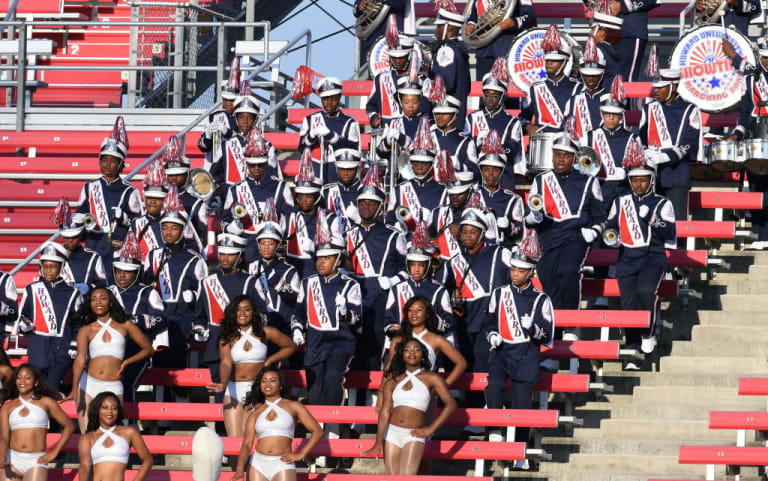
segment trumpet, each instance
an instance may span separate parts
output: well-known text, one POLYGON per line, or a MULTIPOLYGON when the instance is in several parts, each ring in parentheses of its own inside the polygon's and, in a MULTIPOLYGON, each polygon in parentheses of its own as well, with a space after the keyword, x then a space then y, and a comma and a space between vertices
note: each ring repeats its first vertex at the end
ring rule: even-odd
POLYGON ((529 209, 534 212, 538 212, 544 209, 544 197, 540 194, 532 194, 528 196, 527 204, 529 209))
POLYGON ((620 242, 620 238, 618 232, 614 229, 605 229, 602 235, 602 239, 605 244, 609 247, 614 248, 619 246, 620 242))
POLYGON ((98 222, 95 216, 89 213, 88 213, 86 214, 85 215, 84 222, 84 226, 85 230, 90 231, 92 231, 98 227, 98 222))
POLYGON ((231 210, 233 217, 237 219, 241 219, 247 215, 247 208, 243 203, 237 202, 232 205, 231 210))
POLYGON ((466 313, 465 305, 465 301, 461 295, 460 290, 456 288, 451 295, 451 302, 452 310, 453 314, 457 317, 464 317, 466 313))
POLYGON ((584 146, 579 149, 576 157, 578 169, 582 174, 593 176, 599 173, 601 165, 597 152, 592 147, 584 146))
POLYGON ((411 216, 411 210, 409 206, 405 205, 400 205, 395 210, 395 215, 398 222, 405 223, 411 216))

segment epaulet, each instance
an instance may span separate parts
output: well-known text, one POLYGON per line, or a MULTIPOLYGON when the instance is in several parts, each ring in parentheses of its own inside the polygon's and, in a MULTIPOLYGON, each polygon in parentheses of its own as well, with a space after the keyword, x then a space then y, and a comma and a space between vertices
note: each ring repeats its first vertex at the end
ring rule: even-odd
POLYGON ((516 193, 515 191, 507 188, 502 188, 502 191, 507 194, 511 195, 515 195, 516 193))
POLYGON ((195 257, 204 260, 203 256, 197 251, 193 249, 189 248, 187 248, 186 251, 195 257))
POLYGON ((356 283, 358 282, 353 278, 345 274, 340 274, 340 278, 345 280, 348 281, 352 281, 356 283))

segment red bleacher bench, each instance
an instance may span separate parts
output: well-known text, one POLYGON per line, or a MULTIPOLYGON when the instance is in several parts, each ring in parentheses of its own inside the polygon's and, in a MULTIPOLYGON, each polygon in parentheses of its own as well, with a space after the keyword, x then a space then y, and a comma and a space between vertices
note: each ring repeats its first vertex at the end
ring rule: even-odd
POLYGON ((746 446, 746 430, 754 430, 757 438, 762 440, 766 437, 764 432, 768 430, 768 412, 763 411, 755 412, 733 411, 710 411, 709 424, 710 429, 732 429, 737 430, 737 438, 736 442, 737 446, 746 446))
MULTIPOLYGON (((415 475, 411 476, 399 475, 392 475, 333 473, 297 473, 297 481, 438 481, 467 481, 467 476, 447 476, 415 475)), ((191 471, 168 471, 152 470, 144 479, 148 481, 194 481, 191 471)), ((48 469, 48 481, 79 481, 79 471, 72 469, 48 469)), ((133 481, 138 471, 132 470, 125 470, 125 481, 133 481)), ((218 481, 228 481, 234 476, 235 472, 222 472, 218 481)), ((493 477, 472 476, 471 480, 486 481, 493 481, 493 477)))
MULTIPOLYGON (((581 292, 582 296, 595 297, 601 296, 608 297, 616 297, 621 296, 617 279, 583 279, 581 292)), ((660 285, 658 291, 659 296, 665 298, 676 297, 678 294, 677 285, 677 281, 671 280, 663 280, 660 285)), ((541 289, 541 283, 538 278, 534 278, 533 281, 534 286, 541 289)))
POLYGON ((716 465, 726 465, 726 474, 738 474, 740 466, 765 466, 768 462, 768 447, 744 447, 722 446, 680 446, 679 455, 679 460, 680 464, 699 464, 706 465, 706 480, 714 480, 715 468, 716 465))
POLYGON ((739 395, 753 395, 768 396, 768 378, 756 377, 743 377, 739 379, 739 384, 738 391, 739 395))
MULTIPOLYGON (((533 5, 537 19, 548 18, 584 18, 587 11, 584 5, 577 3, 567 3, 537 3, 533 5)), ((674 2, 669 4, 665 3, 655 7, 648 12, 648 16, 652 18, 678 18, 680 13, 687 4, 685 3, 674 2)), ((435 17, 436 13, 431 3, 417 2, 415 5, 415 12, 417 17, 435 17)), ((458 12, 464 12, 466 2, 455 2, 456 7, 458 12)))
MULTIPOLYGON (((697 250, 693 251, 685 250, 666 250, 668 265, 671 267, 707 267, 708 254, 706 250, 697 250)), ((615 265, 618 261, 618 249, 594 249, 589 252, 585 265, 600 266, 606 266, 615 265)))
MULTIPOLYGON (((30 147, 36 148, 38 155, 42 153, 83 153, 92 152, 97 157, 99 147, 104 138, 111 136, 112 131, 42 130, 28 130, 24 132, 4 131, 0 134, 0 152, 14 152, 18 148, 29 149, 30 147)), ((151 154, 166 144, 170 136, 174 135, 178 132, 167 131, 163 132, 139 130, 132 130, 128 126, 128 134, 130 145, 128 158, 142 154, 151 154)), ((185 136, 185 147, 188 152, 198 152, 197 143, 200 133, 192 131, 185 136)))

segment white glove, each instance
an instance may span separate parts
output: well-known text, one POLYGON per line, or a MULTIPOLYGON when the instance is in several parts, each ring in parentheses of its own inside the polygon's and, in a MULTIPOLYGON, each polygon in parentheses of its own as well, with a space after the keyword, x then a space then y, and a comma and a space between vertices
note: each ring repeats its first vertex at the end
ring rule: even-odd
POLYGON ((0 302, 0 316, 5 316, 9 314, 12 314, 11 310, 8 305, 7 306, 4 302, 0 302))
POLYGON ((346 298, 339 293, 335 297, 335 303, 339 316, 343 317, 346 316, 347 312, 346 298))
POLYGON ((447 331, 451 329, 451 324, 442 318, 438 316, 437 329, 438 331, 443 332, 447 331))
POLYGON ((510 224, 508 218, 504 217, 499 217, 501 218, 497 218, 496 223, 498 228, 501 229, 506 229, 508 228, 510 224))
POLYGON ((390 289, 392 285, 392 281, 388 277, 384 276, 380 276, 377 280, 379 285, 381 289, 385 290, 389 290, 390 289))
POLYGON ((152 342, 152 347, 157 351, 164 350, 168 348, 170 344, 168 331, 167 329, 157 334, 156 334, 152 342))
POLYGON ((456 347, 456 343, 454 333, 452 332, 445 334, 445 338, 454 348, 456 347))
POLYGON ((310 136, 316 139, 321 138, 319 137, 324 137, 331 133, 327 126, 323 123, 313 126, 310 133, 310 136))
POLYGON ((195 300, 195 295, 193 291, 189 290, 184 290, 182 293, 182 297, 185 303, 191 303, 195 300))
POLYGON ((668 154, 662 153, 660 152, 657 158, 656 164, 660 164, 667 163, 671 160, 668 154))
POLYGON ((192 327, 192 331, 194 334, 194 340, 197 342, 206 342, 209 338, 209 330, 200 325, 192 327))
POLYGON ((396 121, 392 121, 387 127, 385 131, 385 137, 389 145, 390 144, 398 141, 400 135, 400 131, 398 125, 396 121))
POLYGON ((493 332, 489 334, 488 339, 489 343, 492 351, 501 345, 503 341, 502 338, 499 333, 493 332))
POLYGON ((291 283, 285 283, 281 288, 279 292, 284 293, 290 294, 295 292, 293 288, 290 284, 291 283))
POLYGON ((208 125, 205 132, 205 136, 207 139, 211 139, 215 133, 219 131, 220 129, 219 123, 217 121, 213 121, 208 124, 208 125))
POLYGON ((581 228, 581 234, 587 244, 591 244, 598 236, 597 232, 594 229, 590 228, 581 228))
POLYGON ((74 348, 70 348, 67 352, 68 356, 72 359, 74 360, 77 356, 77 350, 74 348))
POLYGON ((74 285, 82 295, 86 295, 90 289, 90 285, 83 283, 75 283, 74 285))
POLYGON ((530 314, 526 314, 521 317, 521 324, 523 328, 523 329, 528 330, 532 325, 532 320, 533 322, 532 316, 528 315, 530 314))
POLYGON ((113 214, 113 218, 117 223, 118 224, 125 226, 127 224, 127 220, 125 214, 120 207, 112 207, 111 210, 113 214))
POLYGON ((347 209, 347 219, 354 224, 358 224, 362 221, 361 220, 357 207, 353 206, 347 209))
POLYGON ((296 346, 300 346, 306 343, 305 337, 303 333, 300 329, 297 328, 293 330, 292 338, 293 342, 296 346))
POLYGON ((537 211, 539 212, 530 212, 525 218, 525 223, 528 225, 535 225, 541 223, 543 219, 543 215, 542 211, 537 211))
POLYGON ((231 234, 238 235, 238 236, 242 234, 243 230, 239 222, 230 222, 227 226, 225 230, 229 233, 231 234))
POLYGON ((639 214, 641 218, 646 218, 649 212, 649 210, 648 206, 643 204, 643 205, 640 206, 639 210, 639 214))

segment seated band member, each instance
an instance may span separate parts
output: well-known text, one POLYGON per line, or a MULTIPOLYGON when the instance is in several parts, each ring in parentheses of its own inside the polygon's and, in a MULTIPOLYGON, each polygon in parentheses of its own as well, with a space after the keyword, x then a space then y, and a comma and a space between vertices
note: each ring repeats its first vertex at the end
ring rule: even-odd
POLYGON ((431 367, 427 349, 420 341, 412 338, 405 338, 398 346, 392 359, 389 369, 385 371, 382 389, 382 405, 379 416, 376 440, 372 448, 361 454, 364 456, 372 453, 378 456, 383 444, 386 473, 390 475, 417 475, 423 453, 425 440, 444 424, 456 408, 456 402, 450 394, 446 383, 440 375, 430 372, 431 367), (425 425, 425 414, 429 407, 434 392, 446 406, 429 425, 425 425))

